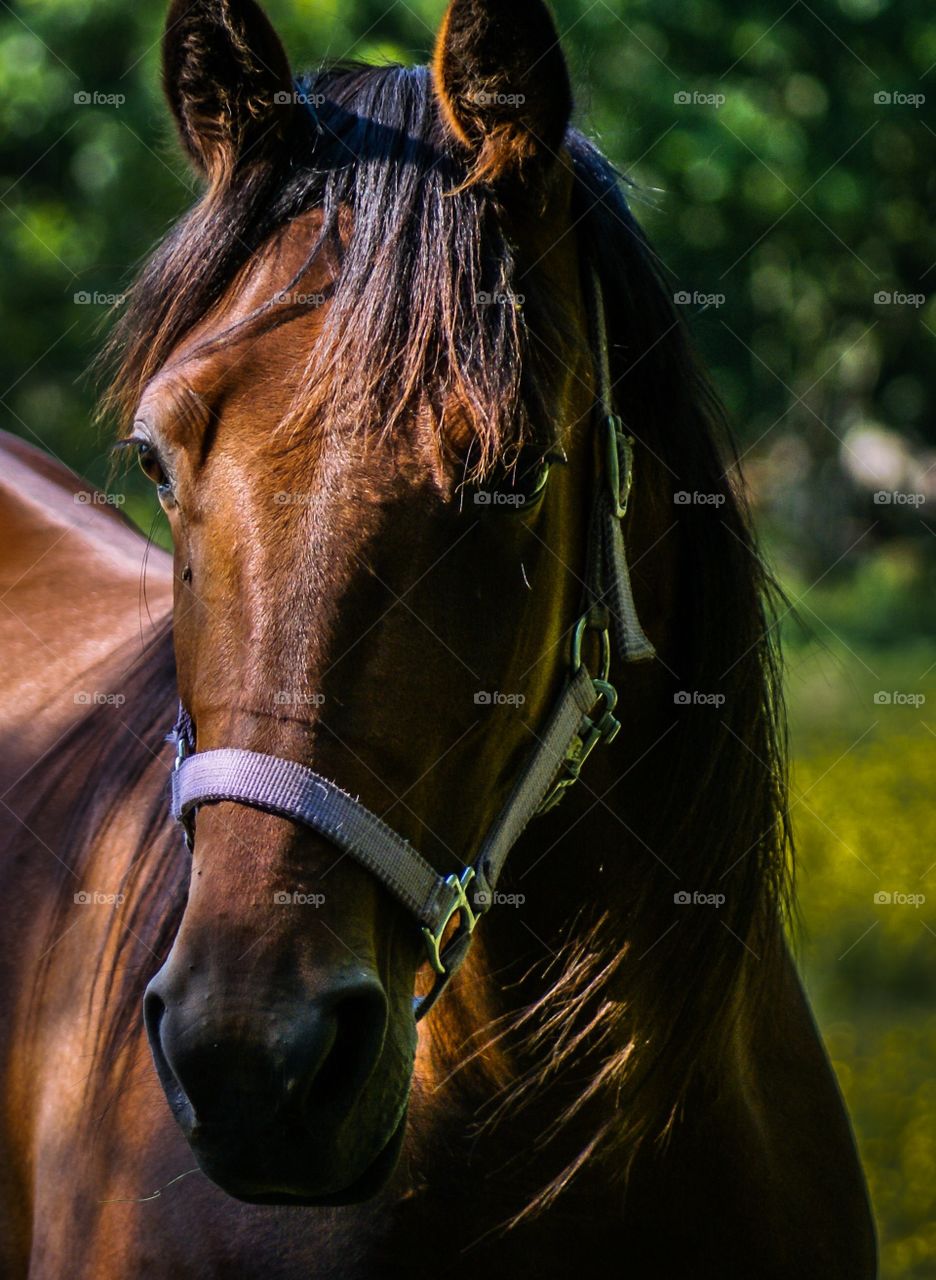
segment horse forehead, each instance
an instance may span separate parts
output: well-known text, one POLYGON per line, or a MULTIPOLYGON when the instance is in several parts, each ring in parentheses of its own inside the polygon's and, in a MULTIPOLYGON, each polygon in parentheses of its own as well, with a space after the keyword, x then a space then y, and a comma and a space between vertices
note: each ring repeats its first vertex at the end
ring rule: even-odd
POLYGON ((383 541, 388 538, 387 515, 391 510, 411 535, 422 513, 430 519, 452 496, 459 475, 442 454, 427 414, 417 413, 391 434, 380 431, 380 424, 350 423, 324 430, 314 419, 294 430, 273 418, 263 423, 248 411, 227 414, 219 428, 205 476, 216 521, 227 528, 246 525, 257 540, 279 547, 288 562, 287 548, 297 548, 301 558, 311 547, 336 541, 355 546, 380 532, 383 541))
POLYGON ((311 251, 319 236, 323 215, 321 209, 315 208, 299 215, 272 234, 246 261, 216 304, 185 336, 168 363, 172 368, 183 364, 208 343, 232 327, 251 318, 258 310, 271 302, 290 303, 301 295, 324 294, 333 279, 333 264, 330 253, 319 253, 309 262, 311 251))
POLYGON ((228 308, 225 319, 236 321, 245 317, 296 282, 294 287, 307 291, 311 284, 325 285, 331 281, 332 271, 331 254, 317 253, 310 265, 309 260, 311 250, 318 240, 323 217, 322 211, 315 207, 298 216, 275 232, 252 256, 232 285, 225 298, 228 308))

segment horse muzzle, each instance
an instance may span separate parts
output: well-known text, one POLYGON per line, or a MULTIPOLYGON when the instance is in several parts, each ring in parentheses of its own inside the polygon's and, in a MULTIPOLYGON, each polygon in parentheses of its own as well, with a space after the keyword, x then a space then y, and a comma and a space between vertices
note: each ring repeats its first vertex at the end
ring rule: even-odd
POLYGON ((231 1195, 257 1203, 341 1203, 374 1195, 393 1170, 402 1140, 411 1067, 392 1052, 393 1064, 380 1071, 387 1039, 388 1005, 377 976, 336 977, 328 988, 317 992, 297 1011, 236 1008, 191 976, 171 958, 146 988, 144 1019, 157 1071, 172 1110, 205 1174, 231 1195))

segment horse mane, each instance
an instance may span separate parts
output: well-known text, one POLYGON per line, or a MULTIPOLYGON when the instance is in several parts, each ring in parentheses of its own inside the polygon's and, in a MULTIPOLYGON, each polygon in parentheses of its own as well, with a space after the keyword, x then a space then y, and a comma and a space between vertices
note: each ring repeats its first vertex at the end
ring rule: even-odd
MULTIPOLYGON (((77 889, 100 890, 123 895, 126 903, 112 913, 87 991, 86 1012, 90 1018, 99 999, 111 1015, 100 1020, 92 1050, 97 1060, 115 1066, 141 1022, 143 989, 153 971, 151 957, 164 958, 178 929, 186 897, 187 857, 176 826, 168 817, 169 771, 173 759, 165 743, 177 707, 176 672, 170 618, 166 618, 142 652, 136 638, 111 657, 113 691, 123 698, 118 719, 112 705, 95 705, 67 731, 47 758, 44 780, 30 811, 29 830, 40 835, 48 823, 47 813, 69 815, 68 831, 55 833, 61 850, 59 896, 51 912, 48 931, 49 946, 43 951, 35 986, 39 994, 55 960, 54 945, 69 929, 67 918, 77 889), (130 811, 140 824, 137 845, 128 847, 115 881, 104 887, 90 882, 96 852, 130 811)), ((36 998, 33 1007, 38 1017, 43 1002, 36 998)), ((95 1073, 89 1072, 87 1083, 90 1090, 95 1073)))
POLYGON ((473 1032, 464 1012, 459 1030, 474 1047, 463 1067, 491 1059, 490 1100, 478 1122, 479 1133, 554 1093, 545 1113, 556 1117, 544 1141, 556 1141, 572 1117, 593 1117, 592 1140, 561 1163, 558 1172, 505 1227, 546 1209, 586 1165, 602 1160, 623 1180, 640 1154, 668 1142, 681 1109, 693 1091, 718 1092, 718 1066, 742 1018, 750 1025, 777 984, 793 896, 793 845, 787 810, 787 746, 780 653, 769 616, 783 600, 757 552, 729 426, 720 403, 699 363, 652 249, 629 209, 621 177, 586 138, 572 130, 566 140, 576 174, 574 221, 579 218, 583 243, 602 246, 595 261, 603 284, 617 409, 640 448, 640 486, 671 505, 679 528, 678 580, 665 653, 673 688, 722 695, 722 707, 694 703, 673 708, 675 723, 615 790, 636 839, 631 848, 660 850, 665 860, 643 857, 624 918, 608 911, 606 903, 582 907, 559 963, 546 959, 542 967, 558 971, 545 993, 526 1010, 473 1032), (719 910, 673 907, 677 889, 725 895, 719 910), (720 496, 721 506, 672 503, 680 490, 720 496), (498 1068, 504 1052, 526 1068, 505 1081, 498 1068), (569 1068, 579 1084, 563 1089, 563 1068, 569 1068))
MULTIPOLYGON (((640 483, 670 500, 677 489, 722 494, 722 506, 674 505, 680 549, 671 661, 681 688, 723 694, 723 708, 680 706, 676 725, 627 785, 651 846, 664 850, 687 888, 726 895, 721 911, 687 910, 672 929, 672 875, 651 860, 624 921, 595 911, 546 996, 511 1026, 480 1030, 481 1050, 519 1041, 529 1068, 518 1081, 494 1088, 489 1123, 547 1089, 564 1061, 597 1043, 593 1074, 558 1113, 564 1119, 611 1097, 591 1143, 531 1200, 527 1213, 549 1205, 585 1161, 623 1151, 625 1167, 647 1141, 664 1138, 689 1090, 731 1032, 739 1001, 749 1008, 770 988, 782 950, 781 923, 790 894, 785 752, 778 658, 765 615, 772 589, 754 544, 739 483, 729 478, 731 455, 723 413, 695 358, 653 254, 628 205, 621 176, 582 133, 570 128, 565 141, 574 171, 574 219, 583 245, 597 246, 619 411, 646 455, 640 483), (627 973, 627 1003, 609 1001, 604 988, 612 972, 627 973), (610 1054, 607 1027, 625 1020, 628 1047, 610 1054), (649 776, 653 778, 652 814, 645 802, 649 776)), ((445 435, 444 407, 454 394, 472 415, 479 468, 492 466, 548 411, 550 386, 525 317, 512 306, 482 306, 480 296, 533 291, 503 230, 497 194, 482 184, 465 186, 465 163, 443 136, 427 69, 352 67, 328 69, 301 82, 318 126, 310 152, 246 175, 237 191, 211 191, 170 233, 145 265, 106 354, 115 378, 105 406, 123 417, 132 414, 144 386, 224 294, 269 236, 308 208, 322 209, 321 229, 294 284, 321 254, 334 255, 338 269, 322 339, 296 397, 304 411, 392 428, 426 396, 445 435), (340 220, 350 211, 354 233, 342 244, 340 220)), ((187 859, 165 816, 165 779, 156 784, 154 758, 170 720, 174 683, 169 635, 154 643, 126 679, 124 717, 135 729, 114 769, 112 720, 92 710, 59 749, 49 782, 76 796, 66 846, 78 875, 100 834, 131 799, 142 807, 141 843, 126 854, 127 914, 114 917, 106 973, 98 973, 112 1012, 100 1035, 99 1052, 112 1058, 139 1026, 143 979, 136 939, 162 961, 184 910, 187 859), (90 769, 96 790, 84 794, 90 769)), ((546 299, 534 311, 541 336, 560 302, 546 299)), ((277 324, 282 310, 273 298, 251 321, 277 324)))

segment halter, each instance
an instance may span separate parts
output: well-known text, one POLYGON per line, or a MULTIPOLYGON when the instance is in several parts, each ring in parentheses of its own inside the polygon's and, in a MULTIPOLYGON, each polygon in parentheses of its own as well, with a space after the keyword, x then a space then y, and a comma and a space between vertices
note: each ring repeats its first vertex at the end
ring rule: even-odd
POLYGON ((496 888, 511 849, 532 818, 553 808, 578 779, 585 761, 599 744, 612 742, 621 727, 614 714, 618 695, 610 680, 612 633, 620 660, 634 663, 655 657, 655 650, 641 628, 634 603, 622 527, 633 482, 633 442, 612 410, 612 385, 604 306, 599 278, 592 268, 588 278, 598 386, 594 417, 603 436, 600 467, 589 533, 584 609, 572 633, 570 666, 563 689, 503 807, 482 842, 476 857, 460 874, 440 875, 407 840, 335 783, 296 761, 238 749, 195 752, 194 724, 182 705, 172 737, 178 751, 172 778, 171 814, 183 827, 188 848, 193 848, 196 812, 202 804, 231 801, 273 813, 311 828, 363 865, 417 919, 436 980, 427 996, 413 998, 417 1021, 431 1009, 467 955, 476 926, 494 902, 496 888), (601 656, 599 674, 593 677, 581 656, 587 632, 597 634, 601 656))

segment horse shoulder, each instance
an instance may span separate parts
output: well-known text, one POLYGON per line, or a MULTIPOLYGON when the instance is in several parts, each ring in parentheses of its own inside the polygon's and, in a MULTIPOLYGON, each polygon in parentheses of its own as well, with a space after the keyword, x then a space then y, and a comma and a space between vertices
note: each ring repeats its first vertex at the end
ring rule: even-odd
POLYGON ((690 1275, 699 1280, 754 1276, 764 1280, 876 1280, 876 1245, 870 1207, 852 1133, 839 1090, 787 947, 767 992, 757 1001, 741 991, 733 1036, 692 1088, 666 1144, 639 1156, 627 1187, 624 1233, 635 1276, 690 1275))

